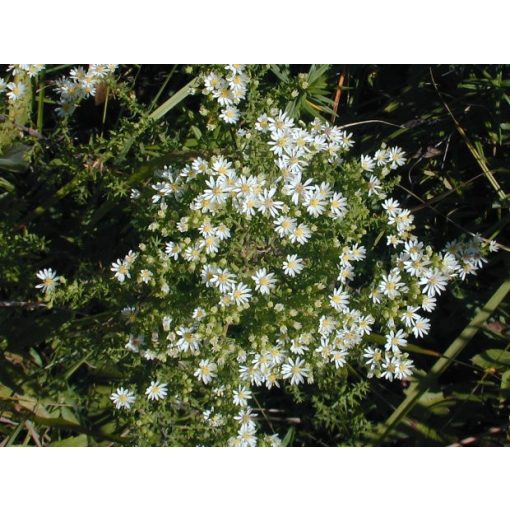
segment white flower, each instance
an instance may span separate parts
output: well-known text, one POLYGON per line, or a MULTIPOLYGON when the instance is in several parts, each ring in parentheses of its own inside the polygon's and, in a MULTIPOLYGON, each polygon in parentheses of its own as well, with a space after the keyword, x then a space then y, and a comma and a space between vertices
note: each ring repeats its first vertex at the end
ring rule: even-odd
POLYGON ((252 392, 245 386, 239 386, 238 389, 233 391, 233 403, 239 406, 244 407, 248 405, 248 400, 252 398, 252 392))
POLYGON ((436 269, 432 270, 427 270, 422 277, 418 283, 423 286, 422 292, 426 294, 431 297, 441 294, 445 290, 447 283, 447 279, 441 272, 436 269))
POLYGON ((291 385, 296 385, 304 382, 304 377, 308 377, 309 373, 308 369, 303 366, 305 361, 299 358, 293 359, 289 358, 287 363, 282 366, 282 374, 284 379, 290 379, 291 385))
POLYGON ((292 231, 289 237, 292 243, 298 243, 302 245, 306 243, 310 239, 311 235, 311 231, 307 225, 303 223, 301 223, 292 231))
POLYGON ((225 122, 228 124, 234 124, 238 121, 240 117, 240 113, 238 109, 234 106, 228 106, 221 111, 220 118, 225 122))
POLYGON ((276 227, 275 231, 280 237, 284 237, 289 235, 296 227, 296 220, 288 216, 284 216, 280 216, 273 222, 276 227))
POLYGON ((387 163, 388 159, 388 154, 386 149, 381 149, 375 152, 374 159, 376 162, 377 166, 383 166, 387 163))
POLYGON ((152 278, 153 274, 151 271, 146 269, 142 269, 139 274, 139 279, 144 283, 149 283, 149 282, 152 278))
POLYGON ((42 282, 36 285, 36 288, 40 288, 43 292, 48 293, 53 292, 60 280, 60 278, 53 269, 49 268, 38 271, 36 275, 42 282))
POLYGON ((213 254, 218 252, 219 246, 219 242, 220 242, 219 238, 214 235, 211 235, 206 237, 200 241, 199 246, 201 248, 205 248, 206 253, 209 254, 213 254))
POLYGON ((220 268, 212 278, 211 283, 215 285, 215 286, 219 288, 220 292, 225 293, 229 292, 235 283, 235 275, 226 269, 222 270, 220 268))
POLYGON ((404 151, 398 147, 394 147, 390 149, 387 158, 389 163, 391 163, 390 168, 395 170, 399 166, 405 165, 406 160, 404 151))
POLYGON ((422 337, 425 335, 427 335, 430 329, 430 321, 429 319, 418 316, 418 317, 412 329, 413 334, 417 338, 422 337))
POLYGON ((304 200, 305 196, 309 193, 313 192, 314 188, 312 179, 308 179, 303 183, 301 182, 302 174, 298 173, 283 187, 282 191, 284 195, 290 196, 293 204, 298 205, 300 200, 304 200))
POLYGON ((383 278, 378 287, 381 292, 390 299, 393 300, 399 295, 402 288, 406 285, 400 281, 402 276, 397 272, 393 271, 388 275, 383 275, 383 278))
POLYGON ((176 344, 178 349, 183 352, 187 352, 188 350, 191 352, 195 352, 199 350, 199 338, 192 328, 181 327, 177 330, 177 334, 180 338, 176 344))
POLYGON ((254 419, 258 416, 255 412, 254 414, 253 411, 250 407, 246 407, 246 408, 241 409, 238 414, 233 419, 239 422, 241 426, 246 425, 256 426, 255 425, 254 419))
POLYGON ((375 163, 373 159, 369 156, 365 155, 362 155, 360 159, 361 167, 364 171, 368 172, 372 172, 375 167, 375 163))
POLYGON ((282 208, 284 204, 280 201, 274 200, 273 197, 276 191, 276 188, 268 189, 264 189, 262 193, 258 194, 257 198, 258 202, 258 210, 264 214, 269 213, 273 217, 277 216, 282 208))
POLYGON ((401 359, 394 358, 394 368, 395 378, 400 380, 408 377, 412 375, 413 363, 411 360, 402 357, 401 359))
POLYGON ((347 292, 343 291, 339 288, 340 289, 335 289, 333 293, 330 297, 330 303, 333 308, 338 311, 343 311, 347 309, 349 302, 349 296, 347 292))
POLYGON ((368 196, 375 195, 379 195, 381 190, 382 190, 381 183, 381 182, 378 178, 373 175, 372 175, 368 183, 368 196))
POLYGON ((385 200, 382 204, 382 206, 386 211, 389 216, 394 216, 400 212, 401 211, 399 202, 391 198, 385 200))
POLYGON ((400 352, 400 347, 403 347, 407 345, 407 341, 404 331, 400 329, 397 332, 391 331, 386 336, 387 341, 384 348, 388 351, 392 351, 396 353, 400 352))
POLYGON ((241 282, 236 285, 233 285, 231 291, 229 295, 234 301, 238 305, 243 305, 249 302, 252 297, 251 289, 246 285, 241 282))
POLYGON ((293 277, 301 273, 303 269, 303 259, 297 257, 297 255, 287 255, 286 259, 283 263, 283 269, 285 274, 289 276, 293 277))
POLYGON ((230 229, 227 227, 222 223, 216 228, 216 236, 221 240, 225 240, 230 238, 231 236, 230 229))
POLYGON ((375 368, 379 366, 383 358, 382 350, 378 348, 366 347, 364 351, 363 357, 368 359, 364 364, 370 365, 371 368, 375 368))
POLYGON ((7 89, 10 91, 6 93, 10 101, 14 102, 18 100, 24 96, 26 90, 26 86, 22 83, 21 82, 15 83, 16 82, 11 82, 7 84, 7 89))
POLYGON ((210 362, 207 358, 206 360, 200 360, 199 366, 194 373, 195 377, 196 377, 205 384, 207 384, 213 380, 217 375, 216 373, 217 367, 216 363, 210 362))
POLYGON ((136 398, 134 394, 130 391, 121 387, 111 394, 110 398, 118 409, 124 408, 129 409, 134 402, 136 398))
POLYGON ((205 318, 207 314, 205 310, 201 307, 198 307, 194 309, 192 316, 192 318, 198 321, 200 321, 204 318, 205 318))
POLYGON ((348 353, 348 351, 343 349, 341 350, 336 350, 331 352, 331 359, 335 364, 335 368, 340 368, 344 366, 346 362, 346 358, 348 353))
POLYGON ((145 392, 149 400, 158 400, 166 398, 167 394, 167 384, 162 384, 158 381, 152 381, 150 385, 145 392))
POLYGON ((238 438, 240 442, 240 447, 255 447, 257 443, 256 431, 254 427, 253 423, 241 426, 239 431, 238 438))
POLYGON ((335 192, 330 200, 331 215, 336 218, 340 218, 344 216, 347 211, 347 201, 340 192, 335 192))
POLYGON ((271 131, 271 140, 268 145, 272 146, 270 150, 278 156, 282 156, 284 150, 290 148, 292 145, 292 139, 288 130, 280 129, 271 131))
POLYGON ((322 197, 321 198, 320 192, 317 190, 312 193, 308 193, 305 195, 304 204, 309 214, 314 217, 317 217, 322 214, 325 210, 326 203, 322 197))
POLYGON ((112 263, 111 271, 115 272, 114 277, 121 283, 125 282, 125 278, 130 278, 131 276, 129 272, 129 267, 125 260, 117 259, 116 263, 112 263))
POLYGON ((266 269, 264 268, 258 270, 252 278, 255 282, 256 286, 256 290, 263 294, 268 294, 274 289, 277 282, 274 273, 268 273, 266 269))
POLYGON ((401 318, 404 323, 406 327, 411 327, 415 325, 416 320, 420 318, 420 316, 416 313, 414 312, 418 311, 419 307, 407 306, 406 311, 402 312, 401 318))
POLYGON ((423 295, 422 299, 422 303, 421 305, 422 309, 428 312, 433 312, 436 306, 436 298, 428 295, 423 295))

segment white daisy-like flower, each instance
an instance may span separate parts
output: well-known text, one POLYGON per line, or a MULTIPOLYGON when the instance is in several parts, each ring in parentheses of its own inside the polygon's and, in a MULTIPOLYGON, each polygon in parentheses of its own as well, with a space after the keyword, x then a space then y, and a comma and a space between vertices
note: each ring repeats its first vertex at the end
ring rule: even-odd
POLYGON ((179 350, 186 353, 189 349, 190 352, 197 352, 199 349, 199 337, 197 333, 191 328, 181 326, 177 331, 177 335, 180 337, 176 345, 179 350))
POLYGON ((404 331, 400 329, 396 332, 391 330, 386 336, 387 341, 385 345, 386 351, 391 351, 395 353, 400 352, 400 347, 403 347, 407 345, 407 340, 404 331))
POLYGON ((395 169, 399 166, 404 165, 406 161, 405 153, 401 148, 397 147, 391 147, 388 153, 387 159, 391 169, 395 169))
POLYGON ((257 443, 256 430, 252 422, 249 424, 245 424, 241 427, 239 431, 238 438, 241 447, 255 447, 257 443))
POLYGON ((405 379, 412 375, 412 369, 414 368, 412 360, 402 357, 398 359, 394 359, 394 372, 395 378, 400 380, 405 379))
POLYGON ((129 409, 134 402, 136 398, 134 393, 121 387, 111 394, 110 398, 117 409, 125 408, 129 409))
POLYGON ((406 310, 401 314, 401 318, 404 323, 406 327, 413 327, 417 319, 421 318, 419 317, 421 316, 416 313, 419 309, 419 307, 407 306, 406 310))
POLYGON ((294 277, 302 272, 303 268, 303 260, 296 255, 287 255, 286 259, 283 263, 283 269, 285 274, 289 276, 294 277))
POLYGON ((229 292, 234 284, 235 284, 236 276, 232 273, 226 269, 223 270, 219 269, 216 274, 212 277, 211 283, 215 286, 219 288, 220 292, 225 293, 229 292))
POLYGON ((398 201, 391 198, 389 198, 382 202, 382 206, 386 211, 389 216, 394 216, 400 212, 401 210, 400 205, 398 201))
POLYGON ((148 283, 151 281, 153 274, 150 270, 146 269, 142 269, 139 274, 139 278, 142 282, 147 284, 148 283))
POLYGON ((229 295, 236 305, 243 305, 247 303, 251 300, 252 296, 251 290, 248 286, 241 282, 236 285, 233 285, 231 291, 229 295))
POLYGON ((8 93, 7 91, 7 96, 12 103, 20 99, 24 96, 26 91, 26 85, 20 82, 17 83, 15 82, 11 82, 7 84, 8 93))
POLYGON ((312 193, 306 194, 304 201, 304 205, 308 213, 313 217, 317 217, 322 214, 325 212, 326 203, 325 201, 317 190, 312 193))
POLYGON ((309 376, 309 370, 303 366, 305 363, 304 359, 297 358, 294 360, 289 357, 287 363, 283 364, 282 369, 282 374, 284 379, 290 379, 291 385, 296 385, 300 384, 304 382, 304 378, 309 376))
POLYGON ((158 400, 166 398, 167 394, 167 383, 161 383, 157 380, 158 381, 152 381, 150 385, 145 392, 149 400, 158 400))
POLYGON ((181 251, 181 247, 177 244, 171 241, 166 243, 165 248, 165 252, 169 257, 175 259, 173 260, 177 260, 181 251))
POLYGON ((239 386, 238 389, 233 391, 233 403, 239 406, 244 407, 248 405, 248 400, 252 398, 252 392, 245 386, 239 386))
POLYGON ((334 289, 333 293, 330 297, 330 303, 333 308, 338 311, 342 311, 346 310, 349 304, 349 294, 341 289, 334 289))
POLYGON ((273 222, 276 227, 275 231, 280 237, 284 237, 289 235, 296 227, 296 222, 295 218, 290 218, 292 217, 281 215, 273 222))
POLYGON ((401 282, 401 277, 399 272, 393 271, 388 275, 383 275, 382 280, 379 284, 378 289, 379 287, 380 292, 392 300, 399 296, 402 290, 405 286, 405 284, 401 282))
POLYGON ((198 321, 200 321, 204 318, 205 318, 207 314, 205 310, 201 307, 198 307, 194 309, 192 316, 192 318, 198 321))
POLYGON ((36 273, 37 278, 41 280, 41 283, 37 284, 35 287, 43 290, 43 292, 48 293, 54 291, 60 280, 60 278, 54 270, 50 268, 45 269, 41 270, 36 273))
POLYGON ((426 335, 427 335, 430 329, 430 321, 429 319, 418 316, 418 317, 413 326, 412 331, 415 337, 417 338, 421 338, 426 335))
POLYGON ((205 248, 205 252, 210 255, 210 254, 214 254, 218 252, 219 247, 220 239, 214 235, 211 235, 206 237, 200 241, 199 246, 201 248, 205 248))
POLYGON ((361 166, 362 170, 366 171, 367 172, 372 172, 375 167, 375 162, 370 156, 366 155, 362 155, 360 159, 361 166))
POLYGON ((289 238, 292 243, 298 243, 302 245, 308 242, 311 236, 311 231, 309 227, 305 224, 301 223, 290 233, 289 238))
POLYGON ((272 188, 270 189, 265 189, 257 196, 258 204, 258 210, 264 214, 269 213, 273 217, 277 216, 284 205, 282 201, 274 200, 274 195, 276 192, 276 188, 272 188))
POLYGON ((216 373, 217 367, 216 363, 212 362, 207 359, 200 361, 199 366, 194 373, 195 377, 196 377, 205 384, 207 384, 213 380, 217 375, 216 373))
POLYGON ((347 211, 347 201, 345 197, 339 192, 335 192, 330 200, 331 215, 336 218, 340 218, 344 216, 347 211))
POLYGON ((382 148, 382 149, 377 150, 375 154, 374 155, 374 159, 378 167, 379 166, 384 166, 388 161, 388 153, 386 149, 382 148))
POLYGON ((302 173, 298 173, 284 186, 282 190, 283 194, 291 197, 291 200, 294 205, 298 205, 301 200, 302 202, 307 194, 313 192, 314 188, 313 179, 307 179, 303 184, 302 179, 302 173))
POLYGON ((239 109, 234 106, 228 106, 221 111, 220 117, 225 123, 229 124, 233 124, 237 123, 240 117, 240 114, 239 109))
POLYGON ((258 270, 252 278, 255 282, 256 290, 262 294, 268 294, 275 288, 277 281, 275 277, 274 273, 268 273, 266 269, 264 268, 258 270))
POLYGON ((427 270, 422 277, 418 283, 423 286, 422 292, 432 297, 436 295, 440 295, 446 288, 447 283, 447 279, 444 274, 436 269, 431 270, 427 270))
POLYGON ((120 283, 124 282, 126 278, 130 278, 131 276, 129 271, 129 267, 125 260, 117 259, 117 262, 112 263, 111 270, 115 273, 114 276, 120 283))
POLYGON ((436 306, 437 299, 434 297, 426 294, 422 296, 422 301, 421 308, 425 311, 430 313, 431 312, 435 310, 436 306))

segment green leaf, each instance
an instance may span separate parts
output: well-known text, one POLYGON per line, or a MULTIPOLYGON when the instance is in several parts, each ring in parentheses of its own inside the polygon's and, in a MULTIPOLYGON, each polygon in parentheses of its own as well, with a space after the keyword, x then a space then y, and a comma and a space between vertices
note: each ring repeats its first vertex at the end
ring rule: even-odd
POLYGON ((497 369, 510 368, 510 352, 505 350, 497 349, 489 349, 477 355, 472 358, 472 362, 476 365, 486 370, 489 369, 497 369))
POLYGON ((500 398, 506 400, 510 400, 510 370, 506 370, 503 374, 502 377, 500 389, 500 398))
POLYGON ((0 159, 0 168, 14 172, 21 172, 25 171, 28 167, 28 162, 24 158, 26 153, 29 149, 29 147, 25 145, 21 144, 17 144, 7 151, 0 159))
POLYGON ((152 113, 149 116, 149 118, 156 120, 160 119, 187 97, 190 93, 192 89, 198 85, 198 78, 195 78, 182 88, 166 101, 152 113))
POLYGON ((288 431, 284 437, 282 441, 282 447, 286 447, 291 445, 294 440, 295 436, 295 429, 294 427, 290 427, 288 431))
POLYGON ((88 447, 88 436, 85 434, 79 434, 81 435, 71 437, 58 441, 50 443, 49 447, 50 446, 57 447, 88 447))

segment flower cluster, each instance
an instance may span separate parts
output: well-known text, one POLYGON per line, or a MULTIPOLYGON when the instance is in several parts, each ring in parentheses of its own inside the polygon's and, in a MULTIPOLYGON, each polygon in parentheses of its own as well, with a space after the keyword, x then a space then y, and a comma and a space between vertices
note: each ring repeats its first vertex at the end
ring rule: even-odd
POLYGON ((213 71, 206 75, 204 79, 204 94, 211 95, 221 107, 221 111, 219 117, 222 121, 228 124, 236 124, 239 120, 240 116, 240 112, 237 107, 241 101, 246 98, 247 87, 249 80, 248 74, 245 73, 245 65, 241 64, 229 64, 224 67, 225 75, 221 75, 217 72, 213 71))
POLYGON ((12 73, 14 80, 7 83, 3 78, 0 78, 0 95, 5 93, 11 103, 15 103, 25 96, 27 88, 25 83, 21 80, 24 78, 35 78, 44 68, 44 64, 10 64, 7 70, 12 73))
POLYGON ((117 64, 91 64, 86 71, 83 67, 73 68, 70 72, 68 77, 61 78, 56 83, 56 90, 59 95, 59 105, 56 109, 57 114, 62 117, 66 117, 72 114, 80 101, 91 96, 95 96, 98 85, 115 72, 118 66, 117 64))
MULTIPOLYGON (((406 350, 407 342, 421 340, 430 330, 430 320, 424 316, 435 309, 437 299, 450 282, 476 272, 485 261, 484 253, 496 247, 477 236, 448 244, 443 251, 435 251, 415 234, 414 215, 389 195, 396 180, 395 172, 407 161, 401 148, 383 146, 373 154, 356 159, 348 156, 354 142, 350 133, 317 119, 308 125, 275 108, 245 120, 234 142, 209 157, 198 157, 179 168, 167 166, 157 173, 146 198, 153 209, 147 231, 149 240, 110 267, 137 305, 130 309, 128 349, 152 363, 155 379, 146 394, 166 398, 166 387, 176 370, 183 371, 186 388, 192 384, 211 401, 202 418, 214 429, 236 430, 227 444, 243 446, 278 443, 276 436, 258 438, 258 415, 248 404, 257 389, 312 384, 327 366, 343 372, 348 362, 364 365, 370 378, 405 379, 413 373, 413 363, 406 350), (151 289, 150 305, 144 306, 147 284, 151 289), (386 238, 386 248, 374 249, 381 238, 386 238), (145 338, 152 338, 141 349, 145 338)), ((213 71, 204 78, 206 91, 223 106, 222 119, 239 118, 239 110, 230 118, 224 112, 245 97, 247 82, 242 65, 226 66, 230 74, 224 79, 213 71)), ((119 388, 111 397, 118 408, 119 388)))

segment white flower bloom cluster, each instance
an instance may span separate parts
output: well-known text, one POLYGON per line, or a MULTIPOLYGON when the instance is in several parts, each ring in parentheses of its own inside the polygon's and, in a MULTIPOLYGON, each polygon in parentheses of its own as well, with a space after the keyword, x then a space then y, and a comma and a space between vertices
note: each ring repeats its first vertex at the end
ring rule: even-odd
POLYGON ((7 83, 3 78, 0 78, 0 95, 5 93, 12 104, 18 101, 25 96, 27 88, 25 84, 18 79, 23 77, 34 78, 44 69, 44 64, 10 64, 7 69, 7 71, 12 73, 14 80, 7 83))
MULTIPOLYGON (((217 415, 224 426, 236 421, 239 434, 230 438, 231 445, 252 446, 258 445, 256 417, 248 403, 255 388, 312 383, 326 364, 342 371, 348 362, 365 363, 370 378, 405 379, 413 373, 413 363, 405 349, 411 337, 418 340, 428 334, 431 322, 423 315, 434 310, 437 298, 451 281, 473 274, 485 261, 483 254, 494 247, 478 237, 449 244, 442 252, 436 252, 414 234, 414 215, 387 194, 392 188, 386 177, 405 163, 405 154, 399 147, 382 147, 373 155, 363 155, 359 161, 346 161, 346 156, 353 145, 351 134, 317 120, 308 125, 298 122, 282 111, 272 109, 236 135, 239 151, 226 150, 208 159, 198 158, 179 170, 164 167, 151 191, 155 215, 148 231, 158 232, 157 248, 146 254, 147 247, 111 265, 119 282, 126 285, 136 258, 142 264, 138 271, 150 269, 152 285, 174 304, 162 316, 163 333, 154 344, 155 359, 185 359, 189 377, 214 393, 219 382, 236 407, 235 416, 223 400, 207 411, 206 421, 217 415), (367 249, 381 233, 387 235, 387 248, 378 256, 367 249), (192 294, 184 296, 177 283, 190 274, 189 285, 197 285, 192 294), (176 304, 186 299, 181 311, 176 304)), ((235 104, 247 93, 242 67, 231 66, 226 80, 211 72, 205 79, 205 89, 225 107, 235 104), (238 83, 240 93, 235 96, 232 82, 238 83)))
POLYGON ((227 75, 221 75, 216 72, 209 73, 204 79, 204 94, 212 95, 222 108, 219 116, 221 120, 227 124, 236 124, 239 120, 240 116, 240 112, 237 106, 244 99, 246 95, 249 78, 245 71, 245 65, 241 64, 227 64, 224 69, 227 75))
POLYGON ((56 90, 59 95, 59 105, 56 109, 57 114, 61 117, 66 117, 72 114, 79 102, 83 99, 96 95, 97 86, 116 71, 118 64, 90 64, 87 70, 82 67, 73 68, 67 77, 62 78, 57 81, 55 86, 56 90))

